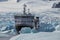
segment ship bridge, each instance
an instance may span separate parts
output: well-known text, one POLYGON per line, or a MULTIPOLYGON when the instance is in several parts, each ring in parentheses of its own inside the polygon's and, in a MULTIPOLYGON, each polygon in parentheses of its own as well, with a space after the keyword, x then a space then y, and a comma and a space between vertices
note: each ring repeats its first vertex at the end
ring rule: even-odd
POLYGON ((15 22, 16 30, 19 31, 20 31, 22 27, 30 27, 32 29, 34 27, 34 23, 33 19, 34 21, 34 16, 32 15, 26 14, 23 14, 19 15, 15 15, 15 22))

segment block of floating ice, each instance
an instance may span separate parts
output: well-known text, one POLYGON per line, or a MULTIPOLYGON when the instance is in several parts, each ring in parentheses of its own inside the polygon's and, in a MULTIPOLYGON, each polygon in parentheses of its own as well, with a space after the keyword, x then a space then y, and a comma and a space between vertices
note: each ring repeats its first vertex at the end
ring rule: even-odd
POLYGON ((7 29, 7 27, 3 27, 2 26, 1 31, 6 31, 7 29))
POLYGON ((16 30, 15 29, 11 29, 9 34, 17 35, 16 34, 16 30))
POLYGON ((32 28, 32 33, 37 33, 38 31, 39 30, 33 29, 32 28))
POLYGON ((20 33, 31 33, 31 28, 27 27, 25 27, 21 29, 20 33))

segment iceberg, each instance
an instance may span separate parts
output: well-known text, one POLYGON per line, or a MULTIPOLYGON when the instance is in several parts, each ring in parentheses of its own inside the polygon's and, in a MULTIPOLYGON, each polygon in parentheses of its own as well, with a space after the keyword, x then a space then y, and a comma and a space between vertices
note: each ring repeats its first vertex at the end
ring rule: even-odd
POLYGON ((31 28, 27 27, 25 27, 21 29, 20 33, 24 34, 25 33, 31 33, 31 28))

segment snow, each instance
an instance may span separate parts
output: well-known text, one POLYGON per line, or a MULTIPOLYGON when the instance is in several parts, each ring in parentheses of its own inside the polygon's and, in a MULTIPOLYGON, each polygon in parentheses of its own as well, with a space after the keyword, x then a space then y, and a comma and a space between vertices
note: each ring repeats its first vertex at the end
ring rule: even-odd
POLYGON ((10 30, 6 30, 8 31, 4 31, 0 32, 0 33, 4 33, 5 34, 10 32, 10 30))
POLYGON ((0 33, 5 34, 16 35, 16 30, 14 29, 10 29, 12 30, 0 31, 0 33))
POLYGON ((38 32, 37 30, 34 29, 30 30, 30 28, 22 28, 22 33, 11 38, 10 40, 60 40, 60 31, 58 30, 58 27, 60 29, 59 27, 60 27, 60 25, 57 25, 57 28, 56 29, 57 31, 54 31, 54 32, 38 32), (28 33, 28 34, 26 32, 28 32, 28 31, 32 33, 28 33), (27 30, 28 29, 28 31, 27 30), (29 30, 30 30, 30 31, 29 30))
POLYGON ((41 32, 39 33, 26 34, 21 34, 17 36, 11 38, 10 40, 60 40, 60 32, 50 32, 52 33, 48 32, 41 32))
POLYGON ((7 30, 5 29, 8 27, 5 27, 1 28, 1 31, 7 30))
POLYGON ((57 30, 54 31, 60 31, 60 25, 58 25, 54 28, 57 30))

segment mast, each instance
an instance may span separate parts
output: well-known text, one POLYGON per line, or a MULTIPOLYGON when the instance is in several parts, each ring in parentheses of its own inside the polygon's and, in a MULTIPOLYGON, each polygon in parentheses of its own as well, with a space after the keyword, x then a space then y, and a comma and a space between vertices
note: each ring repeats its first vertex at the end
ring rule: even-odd
POLYGON ((30 9, 28 9, 28 13, 30 13, 30 9))
POLYGON ((24 3, 24 7, 23 10, 24 8, 23 13, 26 14, 26 9, 27 5, 25 4, 24 3))

